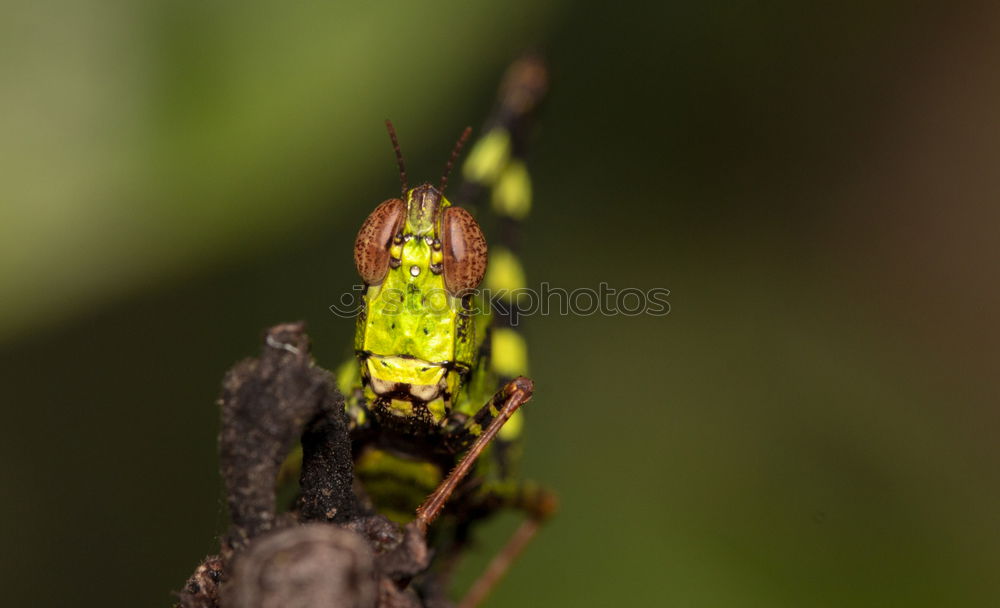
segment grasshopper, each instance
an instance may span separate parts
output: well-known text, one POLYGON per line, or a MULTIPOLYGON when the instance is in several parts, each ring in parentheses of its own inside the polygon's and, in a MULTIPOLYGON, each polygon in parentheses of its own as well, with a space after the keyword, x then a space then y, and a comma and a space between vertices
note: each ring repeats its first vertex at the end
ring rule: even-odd
MULTIPOLYGON (((479 604, 555 509, 554 496, 537 484, 520 480, 517 471, 523 422, 520 407, 532 397, 533 383, 527 376, 526 345, 508 319, 514 302, 506 301, 506 314, 493 310, 478 286, 502 291, 523 286, 523 274, 510 238, 490 250, 474 215, 445 197, 449 174, 471 130, 467 128, 457 142, 438 185, 424 184, 410 188, 395 128, 387 121, 401 180, 401 196, 379 204, 362 224, 354 246, 354 261, 365 286, 363 307, 357 318, 353 357, 337 371, 337 380, 350 420, 356 479, 374 509, 399 522, 414 522, 427 536, 438 554, 432 572, 438 588, 443 587, 474 523, 501 509, 519 509, 527 518, 461 601, 462 608, 479 604), (430 526, 442 514, 440 525, 430 526)), ((512 64, 501 87, 498 104, 463 167, 465 182, 456 200, 469 202, 487 193, 507 235, 526 216, 531 203, 530 180, 522 157, 527 124, 547 86, 546 68, 537 57, 527 56, 512 64)))

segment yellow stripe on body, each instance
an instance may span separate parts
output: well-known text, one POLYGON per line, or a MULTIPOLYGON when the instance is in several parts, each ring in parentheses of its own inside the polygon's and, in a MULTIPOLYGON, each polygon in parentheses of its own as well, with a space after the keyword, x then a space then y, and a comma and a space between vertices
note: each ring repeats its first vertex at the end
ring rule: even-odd
MULTIPOLYGON (((491 365, 496 373, 503 378, 512 378, 528 375, 528 367, 527 346, 523 337, 516 331, 510 328, 496 327, 492 333, 491 365)), ((518 409, 499 431, 498 436, 501 440, 508 441, 515 439, 520 435, 523 425, 523 416, 522 411, 518 409)))
POLYGON ((504 300, 509 302, 513 293, 520 289, 526 287, 526 280, 523 268, 517 256, 508 249, 501 247, 495 247, 491 252, 485 282, 486 287, 494 294, 502 296, 504 300))
POLYGON ((502 128, 494 128, 479 139, 474 145, 463 166, 463 175, 466 180, 488 186, 492 186, 508 163, 511 153, 511 140, 508 131, 502 128))
POLYGON ((530 212, 532 200, 532 188, 530 176, 525 163, 519 159, 512 159, 503 170, 498 180, 493 186, 491 200, 493 210, 499 215, 511 217, 516 220, 524 220, 530 212))

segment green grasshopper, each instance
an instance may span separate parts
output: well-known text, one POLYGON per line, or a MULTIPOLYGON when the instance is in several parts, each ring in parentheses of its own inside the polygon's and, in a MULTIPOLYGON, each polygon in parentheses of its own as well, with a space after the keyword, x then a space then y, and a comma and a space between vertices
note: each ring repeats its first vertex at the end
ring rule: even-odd
MULTIPOLYGON (((496 313, 478 288, 482 283, 498 292, 523 286, 523 271, 510 246, 489 250, 481 228, 471 214, 445 197, 448 175, 471 129, 466 129, 456 145, 439 184, 408 188, 404 163, 394 128, 386 121, 402 181, 402 195, 379 204, 364 222, 355 241, 354 260, 365 286, 363 310, 357 316, 353 358, 340 368, 336 378, 349 414, 356 476, 373 508, 398 522, 415 522, 438 552, 435 565, 438 586, 444 585, 474 523, 499 510, 512 507, 528 516, 459 605, 472 607, 482 600, 556 507, 554 497, 538 485, 519 480, 516 472, 523 424, 520 407, 532 397, 533 384, 527 377, 526 343, 503 315, 496 313), (443 512, 441 526, 427 528, 443 512)), ((535 56, 516 61, 505 78, 497 108, 464 166, 465 185, 460 195, 464 201, 489 191, 493 209, 509 227, 527 216, 531 195, 530 181, 522 157, 526 123, 547 86, 545 67, 535 56)))

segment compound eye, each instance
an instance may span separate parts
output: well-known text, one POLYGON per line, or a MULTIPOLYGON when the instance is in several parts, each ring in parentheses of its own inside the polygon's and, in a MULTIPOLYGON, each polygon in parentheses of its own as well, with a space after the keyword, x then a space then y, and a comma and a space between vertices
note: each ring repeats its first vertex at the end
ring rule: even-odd
POLYGON ((356 267, 363 281, 368 285, 377 285, 382 283, 388 271, 390 255, 389 248, 393 238, 400 228, 405 214, 405 205, 401 199, 389 199, 382 203, 370 214, 361 227, 355 241, 354 256, 356 267))
POLYGON ((474 218, 464 209, 457 207, 448 207, 443 214, 441 229, 441 237, 443 257, 443 272, 446 288, 454 296, 459 297, 478 286, 484 277, 487 263, 487 244, 482 232, 474 218))

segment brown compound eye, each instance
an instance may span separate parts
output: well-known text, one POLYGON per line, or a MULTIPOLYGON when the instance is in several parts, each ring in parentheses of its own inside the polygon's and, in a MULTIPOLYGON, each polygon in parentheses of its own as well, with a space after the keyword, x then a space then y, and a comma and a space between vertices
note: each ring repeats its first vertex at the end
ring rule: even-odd
POLYGON ((389 248, 394 235, 400 230, 405 213, 405 205, 401 199, 389 199, 381 204, 370 214, 361 227, 355 241, 354 256, 356 267, 363 281, 368 285, 378 285, 384 280, 388 270, 390 255, 389 248))
POLYGON ((479 285, 485 274, 487 263, 487 244, 482 232, 474 218, 464 209, 457 207, 449 207, 444 211, 441 226, 441 236, 443 259, 443 271, 446 289, 453 295, 457 297, 479 285))

